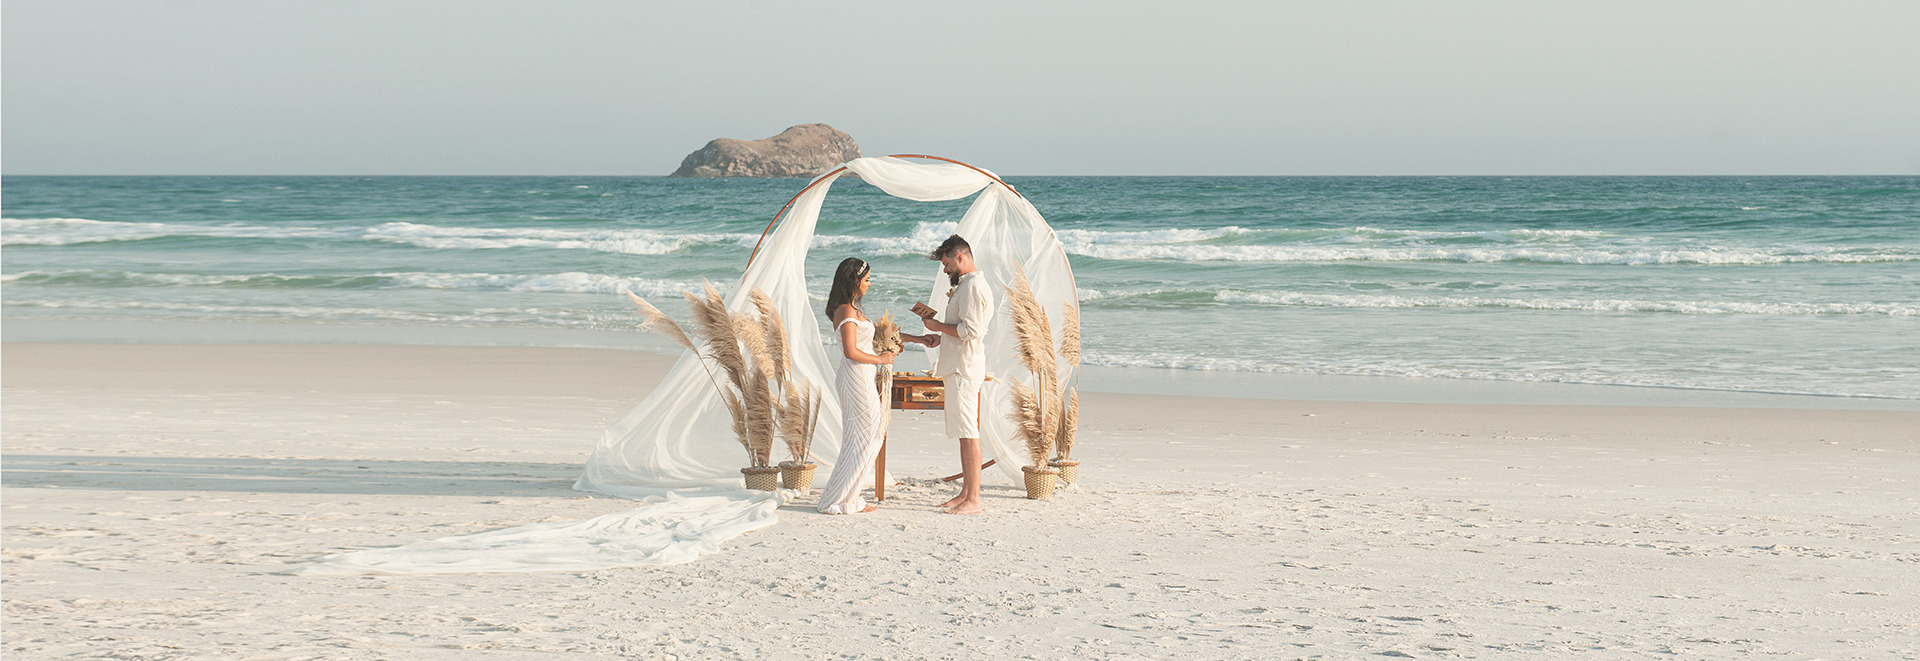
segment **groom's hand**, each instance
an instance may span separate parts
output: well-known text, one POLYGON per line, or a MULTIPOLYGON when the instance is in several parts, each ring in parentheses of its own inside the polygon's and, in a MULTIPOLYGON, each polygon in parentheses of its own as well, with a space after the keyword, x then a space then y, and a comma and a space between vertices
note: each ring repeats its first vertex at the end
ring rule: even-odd
POLYGON ((936 333, 930 333, 925 336, 925 346, 932 348, 938 347, 941 340, 940 334, 936 333))

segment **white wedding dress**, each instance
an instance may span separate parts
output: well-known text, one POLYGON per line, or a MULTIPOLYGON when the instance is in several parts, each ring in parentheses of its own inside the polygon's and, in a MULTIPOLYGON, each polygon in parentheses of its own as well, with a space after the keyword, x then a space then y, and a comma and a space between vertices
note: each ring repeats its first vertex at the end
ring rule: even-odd
MULTIPOLYGON (((842 409, 842 441, 839 453, 818 502, 818 511, 830 514, 857 514, 867 506, 860 496, 861 487, 871 475, 875 459, 882 445, 884 431, 881 427, 883 412, 877 388, 877 365, 858 363, 846 358, 843 346, 835 381, 835 391, 842 409)), ((871 322, 849 317, 840 324, 854 323, 856 346, 865 349, 872 346, 874 327, 871 322)))

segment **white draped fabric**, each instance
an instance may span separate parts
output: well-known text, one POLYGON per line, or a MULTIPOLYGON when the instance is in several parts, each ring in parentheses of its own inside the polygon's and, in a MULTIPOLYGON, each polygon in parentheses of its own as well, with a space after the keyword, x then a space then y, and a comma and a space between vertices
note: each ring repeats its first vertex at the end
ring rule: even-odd
MULTIPOLYGON (((652 393, 604 433, 574 488, 651 502, 641 508, 578 522, 533 525, 329 557, 303 573, 415 573, 545 571, 687 562, 733 536, 777 522, 776 508, 792 493, 745 492, 740 471, 747 456, 733 435, 729 415, 708 373, 719 370, 692 352, 685 352, 652 393)), ((917 201, 954 200, 978 193, 956 228, 969 243, 999 305, 986 335, 987 371, 995 379, 984 384, 981 409, 982 450, 1014 484, 1020 484, 1027 453, 1014 438, 1007 393, 1009 380, 1031 378, 1016 357, 1005 291, 1023 271, 1047 312, 1057 346, 1064 306, 1077 300, 1071 271, 1058 239, 1033 206, 990 176, 962 165, 885 157, 855 159, 844 167, 892 196, 917 201)), ((806 285, 804 269, 824 197, 841 172, 817 178, 765 240, 739 283, 726 293, 730 311, 751 311, 748 291, 766 290, 785 319, 795 380, 809 383, 824 396, 813 452, 822 472, 830 471, 838 455, 842 414, 833 385, 834 373, 806 285)), ((943 308, 950 284, 935 262, 929 261, 931 307, 943 308)), ((1072 379, 1074 365, 1060 365, 1063 380, 1072 379)), ((948 439, 912 439, 916 443, 948 443, 948 439)))

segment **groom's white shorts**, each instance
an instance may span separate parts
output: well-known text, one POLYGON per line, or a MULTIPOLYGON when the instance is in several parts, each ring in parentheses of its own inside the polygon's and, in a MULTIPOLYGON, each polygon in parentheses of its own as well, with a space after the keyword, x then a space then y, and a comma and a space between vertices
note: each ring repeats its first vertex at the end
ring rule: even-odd
POLYGON ((979 427, 979 406, 982 383, 982 379, 955 372, 943 377, 945 408, 945 423, 947 435, 951 438, 958 439, 966 438, 977 439, 981 438, 979 427))

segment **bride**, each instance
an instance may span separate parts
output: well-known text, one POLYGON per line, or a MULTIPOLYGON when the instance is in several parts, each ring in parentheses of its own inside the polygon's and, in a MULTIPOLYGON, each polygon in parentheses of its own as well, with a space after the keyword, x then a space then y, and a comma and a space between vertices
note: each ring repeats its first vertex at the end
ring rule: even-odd
MULTIPOLYGON (((859 496, 860 487, 866 480, 881 447, 884 430, 880 428, 884 403, 879 396, 876 379, 878 366, 891 365, 898 352, 870 353, 875 328, 859 306, 870 284, 870 265, 861 259, 850 257, 841 262, 835 273, 826 306, 842 351, 834 387, 842 410, 842 443, 838 457, 818 502, 818 511, 830 514, 866 513, 876 510, 859 496)), ((902 340, 924 344, 929 343, 925 337, 902 334, 902 340)))

